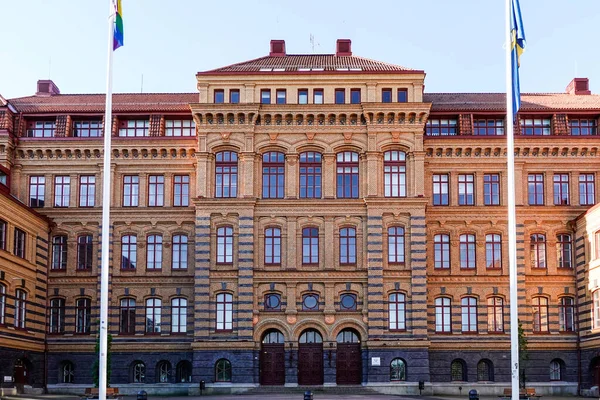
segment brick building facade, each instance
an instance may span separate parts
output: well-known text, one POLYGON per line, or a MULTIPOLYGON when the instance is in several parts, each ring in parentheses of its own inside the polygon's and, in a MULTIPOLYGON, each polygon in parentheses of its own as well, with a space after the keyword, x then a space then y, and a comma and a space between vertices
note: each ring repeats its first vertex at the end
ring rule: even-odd
MULTIPOLYGON (((500 393, 510 380, 505 115, 504 95, 467 93, 445 94, 423 93, 425 72, 353 56, 350 40, 338 40, 335 55, 287 55, 284 41, 272 41, 269 56, 197 74, 197 94, 116 94, 113 99, 112 158, 110 328, 113 339, 111 384, 129 392, 145 386, 149 392, 195 393, 201 379, 213 390, 238 391, 259 385, 329 385, 362 384, 393 393, 418 393, 418 382, 423 380, 429 393, 461 393, 459 388, 476 387, 483 393, 500 393)), ((600 308, 595 318, 595 232, 592 206, 596 203, 600 99, 589 92, 586 79, 575 79, 564 94, 525 94, 515 131, 519 314, 529 342, 526 380, 543 393, 572 393, 595 386, 599 379, 598 336, 600 308)), ((47 380, 50 391, 77 391, 89 385, 98 314, 104 95, 62 95, 52 81, 39 81, 37 95, 9 100, 0 110, 1 163, 11 178, 10 186, 15 197, 53 221, 48 262, 47 380)))

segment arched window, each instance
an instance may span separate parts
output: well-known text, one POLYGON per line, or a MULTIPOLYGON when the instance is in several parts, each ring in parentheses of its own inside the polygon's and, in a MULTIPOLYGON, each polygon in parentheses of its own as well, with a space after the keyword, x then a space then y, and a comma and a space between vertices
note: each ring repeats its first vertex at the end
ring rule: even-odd
POLYGON ((237 185, 238 163, 238 158, 237 153, 230 151, 217 152, 215 156, 215 197, 220 198, 233 198, 237 197, 237 185))
POLYGON ((435 299, 435 322, 436 320, 435 331, 437 332, 444 333, 448 333, 452 331, 451 326, 451 305, 450 298, 444 297, 440 297, 435 299))
POLYGON ((467 370, 466 363, 461 359, 456 359, 451 362, 451 380, 454 381, 467 381, 467 370))
POLYGON ((232 295, 228 293, 221 293, 216 295, 216 331, 228 331, 232 330, 232 318, 233 314, 232 295))
POLYGON ((275 329, 272 329, 268 331, 263 335, 262 342, 264 344, 284 344, 285 342, 284 335, 279 331, 275 329))
POLYGON ((546 268, 546 239, 545 235, 541 234, 534 234, 530 236, 530 248, 531 264, 531 268, 546 268))
POLYGON ((337 154, 337 198, 359 198, 359 155, 355 152, 346 151, 337 154))
POLYGON ((61 235, 59 236, 54 236, 52 242, 52 259, 51 270, 65 270, 67 265, 67 235, 61 235))
POLYGON ((405 302, 405 295, 401 293, 391 293, 388 298, 388 307, 389 329, 392 330, 405 330, 406 328, 405 319, 406 321, 405 312, 406 307, 405 302))
POLYGON ((449 235, 445 234, 439 234, 434 236, 434 268, 439 269, 450 269, 450 239, 449 235))
POLYGON ((360 343, 360 339, 357 333, 352 329, 344 329, 337 335, 336 340, 337 343, 360 343))
POLYGON ((318 331, 314 329, 309 329, 304 331, 301 335, 299 339, 299 343, 301 344, 314 343, 322 343, 323 341, 321 334, 318 331))
POLYGON ((550 380, 553 381, 558 381, 563 380, 563 370, 564 362, 559 359, 555 359, 550 362, 549 368, 550 380))
POLYGON ((226 359, 221 359, 216 362, 215 367, 215 382, 232 382, 232 372, 231 363, 226 359))
POLYGON ((462 332, 465 333, 472 333, 477 332, 478 328, 477 321, 477 299, 474 297, 465 297, 461 299, 461 310, 462 332))
POLYGON ((17 289, 15 293, 15 306, 14 323, 14 327, 20 329, 25 329, 26 325, 26 315, 27 297, 27 293, 23 290, 17 289))
POLYGON ((592 296, 593 300, 592 309, 592 329, 596 329, 600 328, 600 290, 595 290, 597 291, 594 291, 592 296))
POLYGON ((393 264, 401 264, 405 262, 405 231, 403 227, 396 226, 388 228, 388 263, 393 264))
POLYGON ((64 383, 74 383, 74 367, 73 363, 69 361, 65 361, 62 365, 61 370, 61 382, 64 383))
POLYGON ((146 329, 146 333, 161 333, 161 316, 162 304, 161 299, 157 298, 150 298, 146 300, 146 316, 145 321, 146 329))
POLYGON ((187 299, 183 298, 173 298, 171 301, 171 333, 187 333, 187 299))
POLYGON ((501 235, 497 234, 486 234, 486 268, 491 269, 500 269, 502 266, 502 260, 501 235))
POLYGON ((164 360, 159 362, 158 361, 156 368, 156 382, 163 383, 169 383, 171 379, 172 372, 171 370, 171 366, 170 362, 164 360))
POLYGON ((316 152, 302 152, 299 157, 300 185, 300 198, 321 198, 322 163, 322 157, 320 153, 316 152))
POLYGON ((356 229, 352 228, 341 228, 339 235, 339 258, 340 264, 352 265, 356 264, 356 229))
POLYGON ((82 270, 91 269, 93 260, 93 235, 80 235, 77 239, 77 269, 82 270))
POLYGON ((187 235, 174 235, 172 241, 172 269, 187 269, 188 265, 188 239, 187 235))
POLYGON ((80 298, 76 300, 76 333, 90 333, 91 315, 91 300, 88 298, 80 298))
POLYGON ((503 321, 503 299, 500 297, 490 297, 487 301, 488 325, 488 332, 504 332, 503 321))
POLYGON ((137 250, 137 239, 135 235, 123 235, 121 241, 121 250, 122 254, 121 259, 121 269, 128 270, 133 270, 136 268, 137 250))
POLYGON ((161 269, 162 265, 162 235, 149 235, 147 238, 147 269, 154 270, 161 269))
POLYGON ((1 219, 0 220, 0 250, 7 250, 7 222, 1 219))
POLYGON ((186 360, 182 360, 177 364, 176 369, 176 383, 187 383, 191 382, 192 376, 192 366, 190 362, 186 360))
POLYGON ((132 365, 132 383, 144 383, 145 381, 146 367, 144 363, 140 361, 135 361, 132 365))
POLYGON ((559 328, 561 332, 570 332, 574 331, 574 298, 566 296, 559 299, 559 328))
POLYGON ((390 368, 390 381, 406 381, 406 364, 404 360, 400 358, 396 358, 391 361, 390 368))
POLYGON ((395 151, 388 151, 384 153, 384 193, 385 197, 406 197, 406 154, 401 151, 393 150, 395 151))
POLYGON ((493 375, 493 365, 491 361, 489 360, 480 360, 478 364, 477 365, 477 380, 480 381, 492 381, 494 380, 493 375))
POLYGON ((476 254, 475 247, 476 249, 475 239, 475 235, 471 234, 464 234, 460 236, 460 240, 459 244, 460 252, 460 268, 465 269, 474 269, 476 265, 476 254))
POLYGON ((136 309, 135 300, 131 298, 125 298, 120 301, 120 334, 135 334, 135 321, 136 309))
POLYGON ((263 154, 262 173, 263 182, 262 183, 262 197, 266 199, 269 198, 284 198, 285 180, 285 157, 283 153, 279 152, 268 152, 263 154))
POLYGON ((572 258, 572 250, 571 235, 567 234, 558 234, 557 237, 556 247, 557 257, 557 264, 558 268, 565 268, 569 269, 573 267, 572 258))
POLYGON ((306 265, 315 264, 319 264, 319 232, 318 228, 310 227, 312 228, 303 228, 302 233, 302 263, 306 265))
POLYGON ((545 297, 534 297, 532 300, 532 308, 533 330, 536 333, 543 333, 548 332, 549 328, 548 321, 548 299, 545 297))
POLYGON ((55 298, 50 300, 49 333, 64 333, 65 308, 65 300, 61 298, 55 298))
POLYGON ((229 226, 217 228, 217 260, 216 260, 218 264, 229 264, 233 263, 233 228, 229 226))
POLYGON ((281 229, 275 227, 265 228, 265 246, 264 263, 270 265, 281 265, 281 229))

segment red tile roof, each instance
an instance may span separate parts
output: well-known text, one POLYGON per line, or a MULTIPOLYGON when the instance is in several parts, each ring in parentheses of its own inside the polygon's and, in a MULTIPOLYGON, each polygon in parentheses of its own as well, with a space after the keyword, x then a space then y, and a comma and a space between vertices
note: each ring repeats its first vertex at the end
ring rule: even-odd
MULTIPOLYGON (((31 96, 8 100, 18 111, 26 113, 84 112, 95 113, 103 113, 105 106, 105 94, 62 94, 51 96, 31 96)), ((199 93, 144 93, 140 94, 113 94, 113 112, 119 112, 190 112, 189 104, 199 102, 199 93)))
POLYGON ((288 55, 282 56, 267 56, 246 61, 215 69, 198 73, 198 75, 221 73, 252 72, 308 72, 301 69, 321 70, 331 72, 331 71, 348 70, 352 72, 364 71, 371 72, 401 72, 422 73, 423 71, 415 70, 401 66, 356 56, 337 56, 333 54, 297 55, 288 55), (286 71, 271 71, 274 69, 283 69, 286 71))
MULTIPOLYGON (((431 111, 435 112, 482 111, 492 111, 505 112, 506 108, 505 93, 424 93, 424 102, 433 102, 431 111)), ((600 95, 576 95, 564 93, 534 93, 534 94, 521 94, 521 113, 529 111, 540 111, 561 109, 567 111, 571 110, 592 111, 596 111, 600 110, 600 95)))

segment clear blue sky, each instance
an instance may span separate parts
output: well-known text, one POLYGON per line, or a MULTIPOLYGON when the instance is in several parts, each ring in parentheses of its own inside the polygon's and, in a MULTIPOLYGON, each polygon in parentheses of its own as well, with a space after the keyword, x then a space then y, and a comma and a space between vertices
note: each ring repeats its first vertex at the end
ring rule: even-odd
MULTIPOLYGON (((114 92, 140 92, 143 75, 143 92, 195 92, 195 72, 267 55, 270 39, 285 39, 288 54, 312 53, 310 34, 315 35, 315 53, 333 53, 337 38, 351 38, 353 54, 426 71, 426 92, 504 92, 504 0, 235 0, 122 0, 124 9, 125 45, 115 53, 114 92)), ((107 0, 3 0, 0 22, 0 94, 7 98, 34 95, 37 79, 52 78, 63 93, 100 93, 105 91, 107 0)), ((600 92, 600 0, 520 0, 527 39, 527 49, 522 59, 521 78, 522 92, 562 92, 573 77, 589 77, 592 93, 600 92)))

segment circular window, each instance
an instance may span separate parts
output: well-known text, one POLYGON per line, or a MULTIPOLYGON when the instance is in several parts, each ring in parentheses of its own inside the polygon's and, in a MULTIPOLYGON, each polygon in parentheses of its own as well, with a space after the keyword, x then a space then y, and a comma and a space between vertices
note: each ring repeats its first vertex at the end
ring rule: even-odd
POLYGON ((318 309, 318 295, 308 294, 310 295, 305 295, 304 294, 302 306, 303 304, 303 310, 314 310, 318 309))
POLYGON ((342 294, 340 299, 341 307, 342 310, 356 310, 357 303, 356 302, 356 296, 352 294, 342 294))
POLYGON ((279 295, 275 294, 269 294, 268 296, 267 294, 265 301, 265 305, 266 309, 271 310, 279 310, 281 305, 281 300, 279 295))

